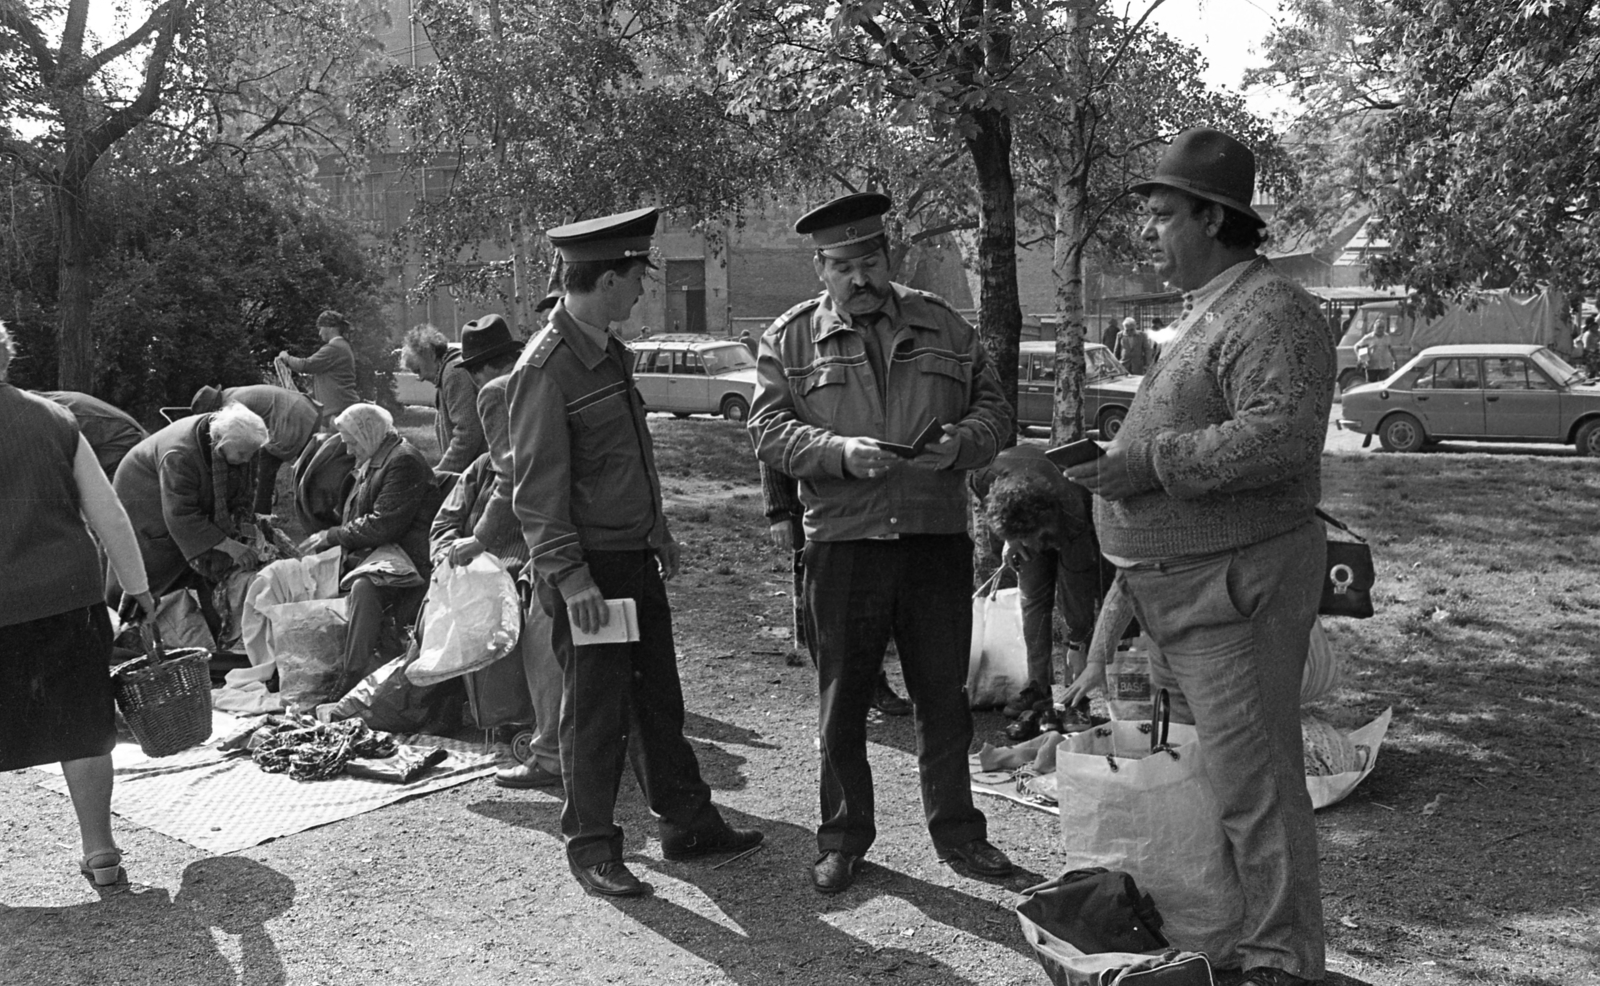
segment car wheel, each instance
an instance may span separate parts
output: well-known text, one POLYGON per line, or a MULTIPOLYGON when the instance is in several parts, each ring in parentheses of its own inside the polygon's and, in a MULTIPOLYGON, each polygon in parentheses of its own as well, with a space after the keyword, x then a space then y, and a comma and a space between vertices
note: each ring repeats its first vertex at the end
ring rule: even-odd
POLYGON ((1368 382, 1365 373, 1358 369, 1347 369, 1338 376, 1338 383, 1341 393, 1345 392, 1354 387, 1368 382))
POLYGON ((1110 441, 1116 438, 1122 427, 1126 414, 1124 410, 1116 408, 1110 408, 1102 412, 1097 423, 1100 439, 1104 441, 1110 441))
POLYGON ((730 421, 741 424, 747 420, 749 409, 748 402, 742 397, 735 395, 730 395, 724 398, 720 409, 723 417, 730 421))
POLYGON ((1593 419, 1584 423, 1578 430, 1575 437, 1575 444, 1579 454, 1595 457, 1600 457, 1600 419, 1593 419))
POLYGON ((1425 433, 1419 421, 1414 417, 1405 413, 1397 413, 1384 420, 1379 428, 1378 435, 1381 445, 1387 450, 1393 452, 1415 452, 1421 449, 1427 440, 1425 433))

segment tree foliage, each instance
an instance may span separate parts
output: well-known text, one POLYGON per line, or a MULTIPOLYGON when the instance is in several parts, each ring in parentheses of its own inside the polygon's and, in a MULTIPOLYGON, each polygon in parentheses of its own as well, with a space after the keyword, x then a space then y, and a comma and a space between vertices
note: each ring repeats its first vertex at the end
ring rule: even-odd
POLYGON ((1302 214, 1324 215, 1352 207, 1372 210, 1372 231, 1389 241, 1391 251, 1368 268, 1378 284, 1408 284, 1433 305, 1477 287, 1532 288, 1544 284, 1593 291, 1600 280, 1600 244, 1594 232, 1600 201, 1600 162, 1593 150, 1600 137, 1600 11, 1592 0, 1482 0, 1469 4, 1424 3, 1419 0, 1291 0, 1292 17, 1270 40, 1271 65, 1259 78, 1287 86, 1309 107, 1299 149, 1309 179, 1302 214))

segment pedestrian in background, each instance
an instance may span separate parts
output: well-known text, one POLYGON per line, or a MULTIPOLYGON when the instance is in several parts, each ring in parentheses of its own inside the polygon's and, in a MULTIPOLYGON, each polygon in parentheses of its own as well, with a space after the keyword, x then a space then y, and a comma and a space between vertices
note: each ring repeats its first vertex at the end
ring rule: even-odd
POLYGON ((294 357, 285 350, 280 352, 277 359, 291 371, 312 375, 312 397, 318 404, 324 429, 331 427, 330 422, 351 405, 361 401, 357 388, 356 366, 353 350, 346 336, 350 329, 348 320, 340 313, 330 309, 322 312, 317 318, 317 330, 324 344, 308 358, 294 357))
POLYGON ((967 757, 973 728, 965 687, 971 629, 972 545, 967 530, 964 472, 987 464, 1016 425, 977 334, 944 300, 893 283, 882 216, 892 204, 884 194, 862 193, 836 199, 800 218, 794 229, 812 239, 814 267, 826 290, 781 316, 761 339, 756 396, 749 426, 759 456, 770 468, 798 479, 805 524, 805 595, 818 671, 821 755, 819 855, 810 874, 816 890, 833 894, 847 889, 876 837, 872 780, 866 750, 865 720, 882 658, 891 637, 896 642, 917 725, 919 769, 925 820, 939 858, 994 878, 1012 872, 1012 862, 987 840, 986 818, 972 803, 967 757), (932 423, 938 437, 921 451, 908 448, 932 423), (908 459, 885 442, 907 446, 908 459))
POLYGON ((1165 279, 1185 292, 1185 307, 1159 366, 1145 378, 1120 432, 1101 459, 1068 469, 1069 477, 1096 492, 1095 524, 1102 548, 1121 571, 1139 620, 1164 657, 1166 673, 1187 700, 1206 754, 1202 779, 1216 800, 1244 897, 1239 947, 1246 973, 1242 986, 1289 986, 1323 979, 1325 958, 1315 824, 1304 779, 1299 697, 1311 626, 1316 618, 1324 569, 1326 533, 1314 514, 1321 495, 1320 466, 1335 375, 1335 351, 1316 302, 1259 254, 1265 223, 1251 207, 1256 167, 1252 152, 1230 135, 1203 128, 1183 132, 1169 145, 1153 175, 1132 189, 1145 197, 1146 220, 1141 233, 1165 279))
POLYGON ((1149 358, 1151 345, 1144 332, 1139 329, 1136 319, 1129 317, 1124 319, 1117 339, 1115 355, 1131 374, 1140 375, 1144 373, 1150 362, 1149 358))

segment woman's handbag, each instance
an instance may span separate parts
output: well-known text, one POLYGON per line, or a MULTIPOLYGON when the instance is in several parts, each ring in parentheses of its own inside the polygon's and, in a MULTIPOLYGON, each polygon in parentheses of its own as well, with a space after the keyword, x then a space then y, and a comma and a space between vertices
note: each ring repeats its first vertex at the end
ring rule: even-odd
POLYGON ((111 673, 116 702, 145 755, 151 757, 167 756, 200 744, 210 737, 212 728, 211 685, 209 670, 209 652, 194 647, 165 653, 158 630, 148 621, 140 625, 147 655, 117 666, 111 673))
POLYGON ((1349 539, 1329 537, 1327 541, 1327 559, 1321 599, 1318 612, 1324 616, 1342 616, 1361 619, 1373 617, 1374 611, 1370 592, 1375 581, 1375 572, 1370 547, 1367 540, 1318 507, 1315 514, 1329 526, 1349 535, 1349 539))
POLYGON ((1021 692, 1029 681, 1026 646, 1023 636, 1019 588, 998 589, 1000 576, 1006 569, 1002 566, 973 594, 973 617, 967 685, 969 703, 972 708, 986 708, 1001 705, 1021 692))

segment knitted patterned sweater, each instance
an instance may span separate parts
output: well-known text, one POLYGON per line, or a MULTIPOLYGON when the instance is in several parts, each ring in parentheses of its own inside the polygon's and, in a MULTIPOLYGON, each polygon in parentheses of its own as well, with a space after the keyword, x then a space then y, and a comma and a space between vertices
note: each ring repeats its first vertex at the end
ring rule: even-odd
POLYGON ((1258 543, 1311 521, 1320 498, 1320 465, 1335 377, 1335 344, 1313 298, 1259 257, 1204 312, 1197 312, 1187 332, 1163 348, 1158 362, 1145 376, 1116 441, 1126 449, 1130 477, 1139 492, 1118 502, 1095 498, 1095 521, 1104 554, 1122 560, 1147 560, 1209 554, 1258 543))

